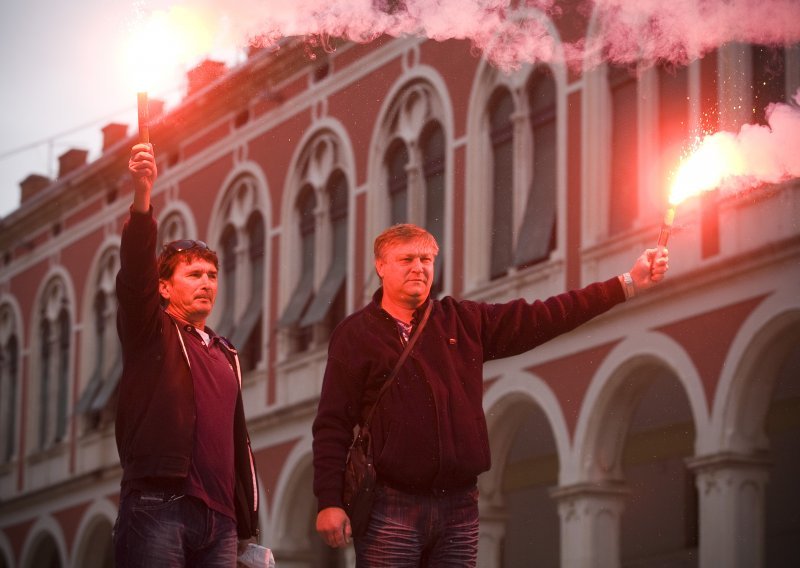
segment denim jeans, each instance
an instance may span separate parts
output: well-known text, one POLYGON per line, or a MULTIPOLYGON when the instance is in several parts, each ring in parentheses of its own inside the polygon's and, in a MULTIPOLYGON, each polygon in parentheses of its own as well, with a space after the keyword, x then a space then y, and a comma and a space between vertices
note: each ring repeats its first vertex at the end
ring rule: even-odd
POLYGON ((135 491, 121 500, 119 513, 114 529, 115 568, 177 568, 192 567, 215 568, 230 568, 236 565, 238 537, 234 520, 209 508, 200 500, 190 496, 174 495, 163 492, 141 492, 135 491))
POLYGON ((474 488, 455 491, 412 494, 379 484, 370 522, 366 533, 355 541, 357 568, 475 568, 477 559, 479 518, 478 513, 478 489, 474 488))

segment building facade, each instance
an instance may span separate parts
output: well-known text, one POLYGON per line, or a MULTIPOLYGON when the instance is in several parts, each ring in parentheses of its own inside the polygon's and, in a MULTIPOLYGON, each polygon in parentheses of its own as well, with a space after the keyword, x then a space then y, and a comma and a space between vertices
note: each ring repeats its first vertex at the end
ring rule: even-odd
MULTIPOLYGON (((634 69, 603 64, 577 69, 542 63, 504 73, 475 55, 468 43, 405 37, 318 48, 298 39, 286 41, 278 51, 256 50, 235 70, 208 61, 191 72, 189 94, 178 107, 161 114, 150 129, 161 172, 152 197, 162 242, 183 237, 205 239, 220 255, 220 290, 210 327, 231 338, 242 354, 246 411, 260 479, 262 538, 282 568, 332 568, 352 565, 353 551, 329 551, 315 534, 316 503, 312 493, 311 431, 326 359, 327 339, 338 320, 367 303, 378 282, 372 266, 372 239, 389 224, 407 220, 427 227, 440 242, 434 293, 488 302, 542 298, 627 271, 643 249, 654 246, 666 202, 669 177, 687 140, 700 128, 737 130, 743 123, 763 121, 766 102, 787 102, 800 85, 800 49, 729 44, 683 68, 649 63, 634 69)), ((494 466, 480 478, 480 567, 766 567, 799 565, 800 523, 800 227, 800 184, 797 180, 733 195, 711 193, 680 206, 670 246, 670 277, 656 289, 529 353, 485 365, 485 406, 494 466)), ((24 181, 21 207, 0 222, 0 568, 112 567, 111 534, 116 515, 120 475, 113 424, 121 362, 115 324, 114 288, 120 233, 133 195, 125 166, 134 139, 123 124, 105 128, 104 154, 89 164, 81 150, 65 152, 57 180, 32 176, 24 181)), ((549 24, 556 47, 563 32, 549 24)))

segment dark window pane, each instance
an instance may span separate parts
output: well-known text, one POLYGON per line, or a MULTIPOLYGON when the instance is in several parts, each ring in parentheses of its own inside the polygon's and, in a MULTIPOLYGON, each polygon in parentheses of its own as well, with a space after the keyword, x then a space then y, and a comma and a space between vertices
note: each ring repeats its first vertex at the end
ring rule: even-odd
POLYGON ((326 320, 330 326, 329 330, 344 317, 344 306, 341 302, 337 305, 335 300, 345 288, 347 261, 347 184, 346 179, 342 173, 337 171, 331 177, 328 183, 328 193, 330 200, 330 219, 333 236, 331 256, 331 261, 324 279, 320 285, 317 293, 301 321, 301 326, 310 326, 326 320))
POLYGON ((225 337, 230 335, 234 322, 236 278, 236 252, 238 239, 235 228, 229 224, 224 230, 221 240, 221 273, 220 278, 223 291, 222 305, 218 309, 222 309, 222 316, 215 330, 216 333, 225 337))
POLYGON ((718 55, 716 50, 703 57, 700 63, 700 78, 701 106, 700 127, 703 133, 707 133, 716 132, 719 128, 720 123, 717 76, 718 72, 718 55))
POLYGON ((533 175, 523 220, 515 252, 514 265, 523 268, 547 259, 555 245, 556 163, 557 159, 556 130, 556 94, 555 83, 549 70, 541 69, 534 74, 530 83, 528 92, 530 102, 533 151, 533 175))
POLYGON ((611 144, 611 185, 609 209, 609 233, 613 235, 631 227, 638 210, 637 183, 638 172, 637 127, 637 81, 633 72, 626 68, 609 67, 609 83, 611 94, 612 129, 611 144))
POLYGON ((658 70, 659 90, 659 151, 661 163, 661 174, 662 194, 667 196, 673 176, 679 166, 682 154, 690 142, 689 117, 688 67, 661 66, 658 70))
POLYGON ((0 411, 3 422, 3 453, 2 457, 3 463, 9 462, 15 453, 16 429, 16 403, 18 376, 18 366, 19 350, 16 335, 11 335, 7 341, 5 348, 0 359, 0 378, 2 378, 2 394, 0 411))
POLYGON ((421 146, 423 157, 423 166, 425 181, 425 192, 426 214, 425 227, 436 239, 440 249, 435 262, 434 271, 434 281, 431 292, 432 296, 437 297, 443 288, 443 268, 445 244, 444 238, 445 220, 445 194, 445 142, 443 130, 439 124, 435 122, 427 126, 421 141, 421 146))
POLYGON ((60 441, 66 437, 67 427, 67 408, 69 373, 69 360, 71 341, 71 326, 69 314, 66 309, 62 309, 59 315, 59 346, 58 369, 56 425, 55 440, 60 441))
POLYGON ((290 335, 293 343, 292 351, 304 351, 310 346, 312 329, 308 326, 304 327, 299 326, 300 320, 311 302, 313 295, 313 286, 315 250, 315 220, 316 200, 313 188, 308 186, 301 192, 298 202, 299 225, 301 241, 301 267, 300 276, 292 296, 279 322, 279 326, 291 328, 290 335))
POLYGON ((513 194, 513 125, 511 119, 513 103, 510 93, 500 90, 492 99, 489 110, 492 151, 492 227, 490 273, 492 279, 505 275, 511 263, 512 252, 513 194))
POLYGON ((407 185, 408 181, 406 168, 409 160, 408 153, 405 144, 398 140, 393 143, 387 153, 386 159, 386 163, 388 174, 388 190, 390 202, 390 220, 391 224, 407 222, 407 185))
POLYGON ((250 262, 250 298, 240 320, 237 324, 231 339, 232 343, 238 350, 240 355, 242 370, 246 372, 255 368, 261 356, 262 344, 262 318, 263 308, 265 232, 263 219, 260 213, 254 212, 249 219, 246 227, 248 242, 248 255, 250 262))

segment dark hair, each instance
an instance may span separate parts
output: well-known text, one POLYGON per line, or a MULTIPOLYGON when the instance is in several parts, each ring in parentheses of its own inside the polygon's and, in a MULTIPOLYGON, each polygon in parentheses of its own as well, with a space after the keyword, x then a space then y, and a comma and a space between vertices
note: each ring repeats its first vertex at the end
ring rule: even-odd
POLYGON ((439 248, 434 236, 426 230, 414 224, 395 224, 384 231, 374 240, 374 256, 376 260, 382 258, 387 248, 399 243, 405 243, 413 241, 418 241, 425 247, 430 249, 434 255, 438 254, 439 248))
POLYGON ((198 259, 204 260, 213 264, 217 270, 219 266, 217 254, 207 246, 205 242, 197 240, 176 240, 164 245, 157 261, 158 273, 159 280, 168 280, 173 274, 176 267, 182 262, 190 263, 198 259))

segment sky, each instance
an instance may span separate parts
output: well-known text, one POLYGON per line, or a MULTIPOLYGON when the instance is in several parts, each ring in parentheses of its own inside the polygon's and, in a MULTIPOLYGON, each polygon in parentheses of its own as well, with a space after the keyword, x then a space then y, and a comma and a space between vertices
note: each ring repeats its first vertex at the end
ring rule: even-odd
POLYGON ((53 159, 71 147, 98 147, 101 139, 100 130, 104 118, 124 116, 130 105, 119 81, 112 48, 116 30, 124 20, 125 14, 119 2, 98 0, 81 0, 73 2, 54 0, 13 0, 1 3, 0 14, 0 75, 4 86, 0 91, 0 128, 4 134, 0 139, 0 215, 4 216, 19 205, 19 182, 32 173, 55 176, 47 157, 52 155, 53 159), (81 125, 90 125, 82 131, 77 131, 81 125))
MULTIPOLYGON (((153 14, 167 14, 172 19, 190 12, 201 17, 190 22, 195 32, 203 28, 204 42, 194 47, 194 54, 183 58, 150 94, 167 102, 167 111, 183 94, 186 71, 204 55, 235 65, 242 61, 246 42, 257 36, 268 43, 283 36, 325 33, 364 42, 384 32, 391 35, 416 34, 436 39, 467 38, 497 66, 506 70, 533 60, 565 60, 568 64, 585 56, 594 63, 606 60, 629 62, 642 58, 664 59, 681 65, 729 41, 794 43, 800 41, 800 0, 570 0, 517 0, 524 8, 511 15, 507 0, 6 0, 0 3, 0 129, 0 218, 12 212, 19 205, 19 182, 32 173, 56 177, 58 156, 72 147, 89 150, 89 161, 99 157, 103 126, 111 122, 127 123, 132 134, 136 124, 136 90, 133 67, 126 51, 129 45, 152 45, 163 53, 169 47, 150 42, 132 42, 133 32, 142 22, 153 21, 153 14), (540 14, 544 13, 556 20, 574 10, 586 11, 592 2, 601 32, 589 43, 568 44, 559 52, 540 14), (405 6, 404 10, 375 11, 374 6, 405 6)), ((183 43, 177 35, 172 35, 171 47, 183 43)))

